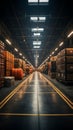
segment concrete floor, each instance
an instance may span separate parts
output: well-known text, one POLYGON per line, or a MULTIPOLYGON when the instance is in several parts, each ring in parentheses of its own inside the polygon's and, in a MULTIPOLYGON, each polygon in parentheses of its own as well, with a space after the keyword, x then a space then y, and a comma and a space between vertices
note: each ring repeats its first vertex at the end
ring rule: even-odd
POLYGON ((0 129, 5 130, 12 130, 14 129, 23 130, 59 130, 57 129, 62 130, 66 128, 69 129, 73 129, 73 110, 67 102, 65 98, 63 96, 59 95, 59 93, 49 84, 48 83, 39 72, 34 72, 31 76, 30 74, 30 78, 25 81, 17 91, 16 89, 14 94, 14 90, 3 102, 0 102, 0 129))

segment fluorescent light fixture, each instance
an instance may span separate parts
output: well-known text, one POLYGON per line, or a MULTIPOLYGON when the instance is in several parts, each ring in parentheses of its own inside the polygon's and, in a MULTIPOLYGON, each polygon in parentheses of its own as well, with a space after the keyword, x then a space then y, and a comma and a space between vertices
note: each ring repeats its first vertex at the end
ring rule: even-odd
POLYGON ((38 49, 41 47, 39 46, 33 46, 33 48, 38 49))
POLYGON ((39 0, 39 2, 45 3, 49 2, 49 0, 39 0))
POLYGON ((45 21, 46 19, 46 17, 39 17, 39 21, 45 21))
POLYGON ((44 22, 46 19, 46 17, 30 17, 30 21, 31 20, 34 22, 44 22))
POLYGON ((19 53, 20 56, 22 56, 22 53, 19 53))
POLYGON ((58 45, 61 46, 65 43, 63 42, 62 42, 58 45))
POLYGON ((50 53, 50 58, 52 56, 50 53))
POLYGON ((73 31, 72 32, 71 31, 67 37, 68 37, 68 38, 73 35, 73 31))
POLYGON ((6 41, 10 46, 11 44, 11 43, 7 38, 6 41))
POLYGON ((38 21, 38 17, 30 17, 30 20, 34 21, 38 21))
POLYGON ((33 41, 33 45, 41 45, 41 41, 33 41))
POLYGON ((18 52, 18 49, 16 48, 13 49, 17 52, 18 52))
POLYGON ((37 0, 28 0, 28 3, 37 3, 39 1, 37 0))
POLYGON ((33 33, 34 32, 38 31, 38 29, 36 28, 32 28, 33 33))
POLYGON ((54 54, 54 52, 51 53, 54 54))
POLYGON ((34 36, 40 36, 40 33, 34 33, 34 36))
POLYGON ((38 31, 44 31, 44 28, 32 28, 33 33, 34 32, 38 32, 36 31, 40 32, 38 31))
POLYGON ((57 48, 54 50, 57 51, 59 49, 57 48))
POLYGON ((24 55, 23 58, 24 59, 25 59, 24 55))

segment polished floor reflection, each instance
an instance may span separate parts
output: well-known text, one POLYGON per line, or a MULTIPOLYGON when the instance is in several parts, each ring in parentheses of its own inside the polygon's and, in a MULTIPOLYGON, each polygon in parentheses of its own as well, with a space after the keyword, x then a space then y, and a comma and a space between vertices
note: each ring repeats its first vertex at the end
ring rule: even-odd
POLYGON ((11 130, 15 129, 15 128, 19 130, 52 130, 56 129, 62 130, 66 128, 71 129, 73 128, 73 109, 71 109, 65 101, 45 80, 42 75, 38 72, 34 72, 30 77, 22 86, 14 95, 14 96, 10 98, 6 104, 0 109, 0 129, 5 130, 3 129, 11 130))

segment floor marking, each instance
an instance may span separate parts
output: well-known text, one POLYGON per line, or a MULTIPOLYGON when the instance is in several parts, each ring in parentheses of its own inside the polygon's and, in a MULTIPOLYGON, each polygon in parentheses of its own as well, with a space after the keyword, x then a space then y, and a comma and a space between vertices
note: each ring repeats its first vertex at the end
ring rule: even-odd
POLYGON ((72 113, 66 114, 32 114, 26 113, 28 114, 22 113, 0 113, 0 116, 36 116, 49 117, 59 117, 57 116, 62 117, 73 117, 73 114, 72 113))
POLYGON ((0 110, 12 97, 12 95, 13 97, 15 93, 21 88, 22 88, 22 85, 26 82, 28 81, 26 80, 30 79, 28 78, 32 76, 32 73, 30 76, 23 81, 10 93, 0 102, 0 110))
MULTIPOLYGON (((43 94, 54 93, 56 94, 56 92, 38 92, 38 94, 43 94)), ((23 92, 26 94, 37 94, 37 92, 23 92)), ((18 93, 22 93, 20 92, 15 92, 18 93)))
POLYGON ((57 95, 61 95, 60 96, 67 104, 72 110, 73 108, 73 102, 60 91, 52 82, 41 74, 44 79, 49 83, 47 84, 51 84, 49 85, 59 94, 57 95))

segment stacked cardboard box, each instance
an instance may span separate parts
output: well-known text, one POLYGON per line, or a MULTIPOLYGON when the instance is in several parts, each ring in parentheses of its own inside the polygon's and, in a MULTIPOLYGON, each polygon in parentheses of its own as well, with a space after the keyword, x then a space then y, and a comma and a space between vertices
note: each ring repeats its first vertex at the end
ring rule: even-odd
POLYGON ((48 74, 49 74, 51 78, 55 78, 56 76, 56 62, 57 56, 53 56, 50 58, 49 67, 48 74))
POLYGON ((22 68, 24 73, 25 76, 26 63, 24 60, 18 58, 14 58, 14 68, 22 68))
POLYGON ((14 58, 14 68, 22 68, 22 59, 16 58, 14 58))
POLYGON ((58 53, 56 64, 57 64, 57 72, 56 77, 57 79, 65 82, 68 81, 73 81, 73 48, 66 48, 62 50, 58 53))
POLYGON ((1 40, 0 42, 0 86, 1 88, 4 84, 4 44, 1 40))
POLYGON ((14 69, 14 55, 8 51, 4 51, 5 61, 5 76, 10 76, 11 75, 11 71, 13 67, 14 69))

